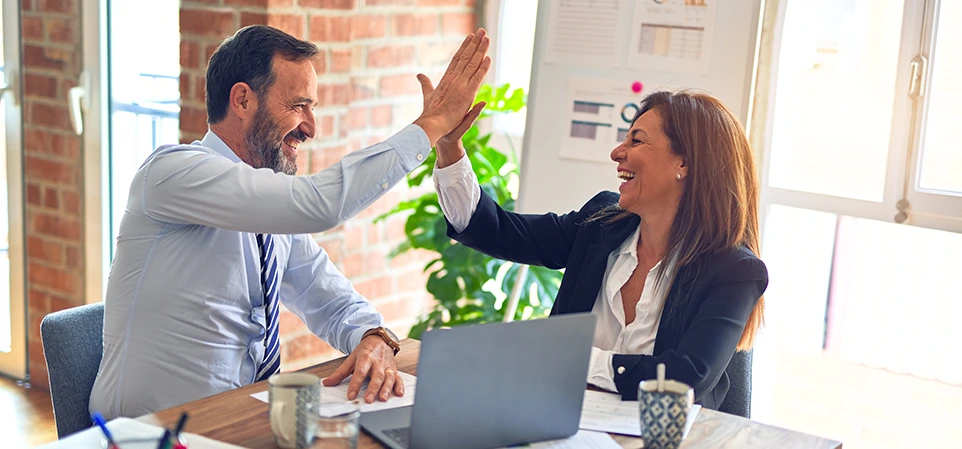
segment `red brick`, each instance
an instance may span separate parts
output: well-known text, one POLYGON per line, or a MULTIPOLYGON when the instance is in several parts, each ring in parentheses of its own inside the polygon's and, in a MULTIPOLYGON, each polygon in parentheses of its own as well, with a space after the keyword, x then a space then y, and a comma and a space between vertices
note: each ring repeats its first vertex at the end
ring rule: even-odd
POLYGON ((56 50, 34 45, 23 45, 23 59, 25 68, 32 68, 49 69, 59 71, 64 71, 70 61, 65 57, 64 53, 56 50))
POLYGON ((21 30, 24 41, 30 41, 32 40, 41 41, 45 39, 44 28, 44 22, 41 17, 22 15, 21 30))
POLYGON ((365 107, 353 107, 348 112, 348 126, 350 130, 359 130, 367 127, 369 122, 369 108, 365 107))
POLYGON ((342 145, 316 149, 311 154, 310 172, 315 173, 328 168, 332 166, 339 161, 342 157, 348 153, 347 147, 342 145))
POLYGON ((474 13, 462 12, 456 13, 444 13, 442 16, 442 35, 458 35, 463 36, 476 30, 475 17, 474 13))
POLYGON ((180 31, 182 35, 195 35, 222 39, 231 35, 238 29, 238 18, 236 12, 228 10, 198 9, 180 9, 180 31))
POLYGON ((351 40, 352 26, 352 22, 350 17, 311 16, 310 25, 309 40, 313 42, 348 42, 351 40))
POLYGON ((27 155, 24 159, 25 174, 27 178, 33 180, 42 180, 54 183, 73 185, 77 182, 78 167, 74 165, 27 155))
POLYGON ((298 0, 298 5, 303 8, 333 9, 349 10, 355 8, 356 0, 298 0))
POLYGON ((460 5, 462 0, 417 0, 417 4, 420 6, 447 6, 460 5))
POLYGON ((372 279, 355 283, 355 288, 361 295, 370 300, 375 300, 384 298, 391 294, 392 279, 390 275, 383 275, 372 279))
POLYGON ((358 39, 381 38, 386 36, 386 16, 382 15, 363 15, 361 16, 356 16, 352 18, 352 31, 351 35, 353 39, 358 39))
POLYGON ((195 107, 182 107, 179 118, 180 122, 180 130, 191 131, 199 133, 206 133, 207 129, 207 118, 206 109, 195 107))
POLYGON ((78 193, 71 191, 62 191, 61 195, 63 206, 63 212, 69 215, 74 216, 80 216, 80 198, 78 193))
POLYGON ((42 199, 41 189, 39 185, 32 183, 27 183, 27 193, 26 197, 28 205, 40 206, 42 199))
POLYGON ((380 97, 389 97, 403 95, 413 95, 421 93, 420 85, 414 74, 402 74, 398 75, 385 75, 381 77, 380 84, 380 97))
POLYGON ((419 316, 421 311, 421 306, 420 301, 413 299, 408 300, 397 300, 377 303, 375 307, 382 315, 386 321, 406 320, 413 319, 419 316))
POLYGON ((371 76, 367 76, 365 77, 352 77, 351 82, 351 88, 352 100, 356 101, 374 98, 377 92, 378 86, 378 78, 371 76))
POLYGON ((371 110, 371 125, 375 127, 382 127, 391 125, 393 121, 392 105, 380 105, 378 106, 374 106, 371 110))
MULTIPOLYGON (((181 71, 179 78, 179 89, 181 97, 182 102, 187 102, 196 101, 191 88, 191 78, 189 74, 181 71)), ((183 64, 184 53, 182 49, 181 56, 181 64, 183 64)))
POLYGON ((426 291, 426 286, 429 275, 422 270, 419 266, 418 268, 412 269, 397 273, 397 292, 421 292, 426 291))
MULTIPOLYGON (((195 77, 195 83, 193 93, 193 97, 196 102, 201 105, 205 105, 206 97, 206 78, 202 76, 203 77, 195 77)), ((206 127, 206 106, 204 106, 203 111, 203 122, 206 127)), ((206 133, 206 129, 202 131, 206 133)))
POLYGON ((43 197, 44 201, 44 207, 50 209, 59 209, 59 196, 57 190, 49 187, 44 189, 44 193, 43 197))
POLYGON ((393 35, 405 37, 410 36, 427 36, 436 34, 438 18, 437 14, 398 14, 393 17, 393 35))
POLYGON ((32 10, 32 0, 21 0, 21 5, 22 11, 28 11, 32 10))
POLYGON ((406 219, 402 217, 393 217, 385 220, 386 232, 386 237, 388 241, 397 241, 406 238, 405 227, 406 219))
POLYGON ((418 59, 417 63, 421 66, 447 65, 460 46, 460 42, 446 42, 442 43, 429 43, 421 44, 418 49, 418 59))
POLYGON ((267 14, 262 12, 241 12, 240 19, 240 27, 244 27, 252 25, 263 25, 267 23, 267 14))
POLYGON ((322 75, 327 72, 327 53, 323 50, 319 50, 316 57, 311 58, 311 62, 314 66, 314 72, 318 74, 318 75, 322 75))
POLYGON ((345 230, 344 241, 347 251, 353 251, 364 246, 365 226, 349 226, 345 230))
POLYGON ((70 43, 78 41, 77 36, 75 23, 77 22, 75 18, 66 19, 48 18, 45 21, 49 40, 53 42, 64 43, 70 43))
POLYGON ((351 72, 353 56, 353 50, 350 48, 339 48, 337 49, 331 49, 330 53, 331 61, 331 73, 346 73, 351 72))
POLYGON ((180 43, 180 65, 184 68, 200 68, 200 47, 198 43, 194 42, 182 41, 180 43))
POLYGON ((28 214, 32 219, 27 234, 56 237, 72 241, 79 241, 81 234, 81 225, 79 220, 71 218, 67 218, 55 215, 32 212, 28 214))
POLYGON ((38 125, 58 128, 66 130, 71 128, 69 113, 66 105, 54 105, 42 103, 32 103, 31 108, 30 119, 29 123, 32 125, 38 125))
POLYGON ((267 19, 267 25, 277 28, 299 39, 305 39, 305 16, 302 14, 268 14, 267 19))
POLYGON ((312 334, 307 334, 296 337, 289 341, 284 341, 281 346, 283 352, 282 359, 288 362, 293 362, 304 358, 308 358, 330 350, 330 346, 318 337, 312 334))
POLYGON ((323 84, 318 86, 318 107, 321 107, 335 105, 345 105, 349 103, 351 98, 351 87, 347 84, 337 84, 333 85, 329 84, 323 84))
POLYGON ((365 0, 365 6, 408 6, 414 4, 414 0, 365 0))
POLYGON ((223 0, 224 6, 243 6, 257 8, 271 8, 290 7, 294 5, 294 0, 223 0))
POLYGON ((52 13, 79 14, 79 9, 77 6, 76 0, 41 0, 37 1, 37 11, 52 13))
POLYGON ((341 262, 343 251, 343 240, 327 240, 325 241, 319 241, 318 243, 321 248, 325 251, 332 262, 336 264, 341 262))
POLYGON ((54 77, 44 75, 29 73, 24 73, 24 93, 26 97, 38 97, 50 99, 58 99, 58 80, 54 77))
POLYGON ((64 257, 63 244, 34 236, 27 236, 26 243, 27 254, 30 260, 37 260, 51 263, 49 264, 59 265, 63 263, 64 257))
POLYGON ((82 254, 78 247, 72 246, 65 246, 66 254, 66 267, 71 268, 82 268, 82 254))
POLYGON ((219 43, 217 44, 210 44, 205 47, 204 65, 206 66, 214 52, 218 49, 219 45, 219 43))
POLYGON ((67 294, 74 294, 79 292, 79 281, 78 277, 75 273, 51 267, 29 262, 27 267, 28 281, 32 284, 67 294))
POLYGON ((320 138, 332 137, 335 132, 334 116, 330 115, 326 115, 317 117, 316 121, 317 125, 317 137, 320 138))
POLYGON ((405 66, 413 64, 414 61, 415 47, 408 45, 402 46, 392 45, 390 46, 375 47, 368 50, 368 58, 367 65, 371 68, 379 68, 405 66))
POLYGON ((282 336, 295 335, 302 334, 311 332, 307 328, 305 324, 301 321, 299 317, 285 308, 282 308, 279 319, 279 328, 282 336))
POLYGON ((71 132, 67 133, 58 133, 50 135, 52 155, 67 159, 79 161, 80 155, 80 137, 71 132))

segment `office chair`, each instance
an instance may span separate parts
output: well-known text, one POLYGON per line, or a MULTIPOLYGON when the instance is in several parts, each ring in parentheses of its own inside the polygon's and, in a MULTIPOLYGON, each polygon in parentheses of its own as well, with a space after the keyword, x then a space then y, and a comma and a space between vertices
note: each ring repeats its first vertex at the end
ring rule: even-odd
POLYGON ((71 434, 91 426, 91 417, 89 413, 89 400, 92 388, 100 366, 103 348, 103 331, 104 309, 103 303, 75 307, 49 314, 41 322, 41 336, 48 373, 52 404, 59 438, 63 438, 71 434))
POLYGON ((730 387, 725 399, 719 407, 718 411, 748 418, 750 418, 751 408, 752 370, 752 359, 753 355, 752 351, 744 352, 736 351, 733 356, 726 370, 730 380, 730 387))

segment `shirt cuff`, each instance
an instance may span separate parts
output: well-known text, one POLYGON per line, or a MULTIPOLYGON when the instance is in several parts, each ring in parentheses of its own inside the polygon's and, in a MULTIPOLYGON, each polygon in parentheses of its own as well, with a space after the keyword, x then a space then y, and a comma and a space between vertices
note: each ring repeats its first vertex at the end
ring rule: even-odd
POLYGON ((613 375, 612 358, 613 352, 602 350, 596 347, 592 347, 591 351, 588 376, 588 383, 609 391, 617 392, 617 387, 614 382, 613 375))
POLYGON ((475 175, 469 158, 466 154, 456 162, 444 168, 439 168, 435 164, 434 174, 434 178, 438 187, 443 188, 447 188, 469 179, 469 178, 475 175))
POLYGON ((411 124, 389 138, 384 142, 394 149, 401 155, 402 165, 405 170, 409 172, 421 164, 429 156, 431 149, 430 142, 426 134, 420 126, 411 124))

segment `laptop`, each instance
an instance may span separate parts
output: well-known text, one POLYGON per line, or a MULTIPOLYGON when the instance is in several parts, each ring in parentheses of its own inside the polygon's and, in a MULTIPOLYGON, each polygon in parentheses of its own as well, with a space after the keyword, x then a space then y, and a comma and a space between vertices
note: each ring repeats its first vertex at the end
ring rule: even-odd
POLYGON ((596 317, 591 314, 570 314, 535 320, 481 325, 434 330, 424 333, 421 346, 414 406, 365 413, 361 415, 360 424, 365 431, 386 446, 395 449, 448 449, 455 447, 466 449, 486 449, 568 437, 577 432, 581 415, 596 317))

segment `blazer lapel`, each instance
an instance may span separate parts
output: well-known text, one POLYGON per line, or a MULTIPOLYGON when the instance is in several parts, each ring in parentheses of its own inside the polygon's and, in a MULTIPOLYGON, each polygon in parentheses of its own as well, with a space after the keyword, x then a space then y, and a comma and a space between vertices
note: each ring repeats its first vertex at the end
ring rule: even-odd
POLYGON ((587 248, 578 282, 573 290, 570 310, 566 313, 590 312, 595 303, 604 278, 605 271, 607 267, 607 260, 612 251, 624 242, 638 226, 639 218, 632 217, 610 227, 605 226, 600 230, 598 243, 592 244, 587 248))

